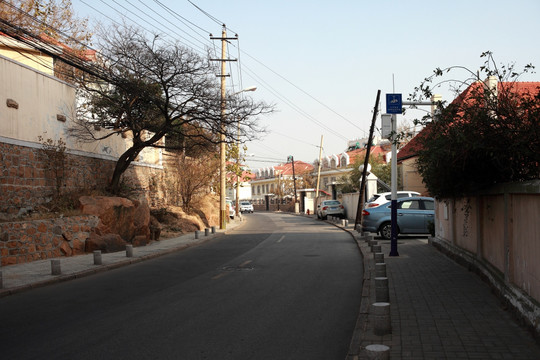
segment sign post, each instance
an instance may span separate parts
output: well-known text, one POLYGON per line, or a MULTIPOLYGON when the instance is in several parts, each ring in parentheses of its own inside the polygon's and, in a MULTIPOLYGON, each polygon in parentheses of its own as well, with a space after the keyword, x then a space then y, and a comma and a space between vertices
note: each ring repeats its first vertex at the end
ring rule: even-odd
POLYGON ((391 248, 389 256, 399 256, 397 245, 397 232, 398 234, 397 225, 397 154, 396 133, 397 125, 396 127, 397 118, 397 114, 402 114, 403 109, 402 94, 386 94, 386 112, 391 115, 391 137, 392 147, 391 170, 391 248))

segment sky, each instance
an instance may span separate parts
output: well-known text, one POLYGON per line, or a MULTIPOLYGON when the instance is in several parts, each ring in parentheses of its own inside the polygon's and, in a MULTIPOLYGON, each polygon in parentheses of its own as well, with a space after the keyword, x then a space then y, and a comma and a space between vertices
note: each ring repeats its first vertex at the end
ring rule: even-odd
MULTIPOLYGON (((286 162, 288 156, 311 163, 318 158, 320 141, 323 136, 323 156, 342 153, 347 148, 347 141, 367 137, 378 90, 382 90, 378 114, 386 112, 385 93, 401 93, 405 101, 416 87, 437 68, 463 66, 476 73, 485 60, 479 56, 486 51, 492 51, 497 64, 515 64, 517 70, 530 63, 540 67, 540 45, 538 37, 540 18, 540 0, 491 1, 477 0, 430 1, 410 0, 335 0, 331 1, 311 0, 158 0, 71 0, 77 16, 89 17, 91 24, 121 22, 122 17, 150 31, 167 35, 200 53, 208 46, 216 51, 217 57, 221 54, 221 42, 210 40, 210 33, 217 37, 221 36, 222 24, 226 24, 228 37, 238 35, 238 41, 230 41, 229 57, 239 60, 229 65, 228 89, 236 92, 256 85, 257 91, 242 94, 275 105, 275 112, 258 120, 267 132, 259 134, 259 139, 247 142, 246 162, 253 170, 286 162)), ((429 108, 407 111, 405 115, 398 115, 398 124, 413 126, 413 120, 422 117, 429 108)), ((442 94, 444 100, 451 101, 454 96, 448 88, 442 87, 434 92, 442 94)), ((521 81, 540 81, 540 75, 535 73, 522 77, 521 81)), ((465 71, 455 71, 452 77, 465 80, 468 76, 465 71)), ((381 127, 379 114, 376 126, 381 127)))

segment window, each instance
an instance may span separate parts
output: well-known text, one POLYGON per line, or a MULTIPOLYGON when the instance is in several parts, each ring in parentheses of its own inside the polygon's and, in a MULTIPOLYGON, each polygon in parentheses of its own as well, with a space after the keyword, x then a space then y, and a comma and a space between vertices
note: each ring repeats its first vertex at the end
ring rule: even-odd
POLYGON ((408 209, 412 210, 416 209, 420 209, 420 204, 418 200, 405 200, 407 201, 403 201, 398 204, 398 209, 408 209))
POLYGON ((434 210, 434 201, 429 200, 425 200, 423 201, 425 209, 428 210, 434 210))
POLYGON ((260 185, 258 186, 257 187, 257 194, 260 195, 261 193, 261 189, 260 185))

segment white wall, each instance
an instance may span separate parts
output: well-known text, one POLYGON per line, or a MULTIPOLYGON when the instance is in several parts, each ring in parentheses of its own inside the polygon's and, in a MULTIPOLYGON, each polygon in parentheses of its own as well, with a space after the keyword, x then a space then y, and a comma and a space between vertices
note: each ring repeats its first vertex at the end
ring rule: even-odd
MULTIPOLYGON (((131 144, 131 139, 115 135, 106 139, 88 143, 84 143, 68 136, 67 129, 72 124, 71 120, 75 109, 75 88, 69 84, 25 65, 4 57, 0 56, 0 119, 0 141, 31 147, 40 147, 38 136, 55 140, 61 139, 65 141, 69 153, 112 160, 116 160, 131 144), (7 99, 14 100, 18 105, 18 109, 6 106, 7 99), (65 122, 57 120, 59 115, 65 117, 65 122)), ((149 148, 142 151, 137 164, 162 166, 161 150, 149 148)), ((100 131, 105 135, 105 130, 100 131)))

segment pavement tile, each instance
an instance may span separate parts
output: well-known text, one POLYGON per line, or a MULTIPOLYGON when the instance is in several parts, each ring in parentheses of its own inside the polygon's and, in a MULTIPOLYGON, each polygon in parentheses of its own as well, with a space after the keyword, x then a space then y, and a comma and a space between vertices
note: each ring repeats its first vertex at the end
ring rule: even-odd
MULTIPOLYGON (((503 309, 499 300, 495 297, 488 284, 484 283, 478 276, 445 256, 425 240, 411 239, 400 239, 398 245, 399 257, 389 257, 390 241, 380 241, 387 266, 391 306, 392 338, 387 344, 390 348, 390 358, 397 359, 540 359, 540 345, 527 330, 519 326, 511 315, 503 309)), ((360 359, 365 359, 367 355, 361 351, 371 341, 380 340, 368 335, 371 324, 364 324, 365 332, 355 334, 363 339, 357 342, 361 346, 357 351, 360 359)), ((375 301, 373 282, 364 282, 363 301, 375 301)), ((373 262, 369 249, 360 236, 356 234, 357 242, 366 262, 373 262)), ((369 264, 365 265, 365 272, 373 267, 369 264)))

